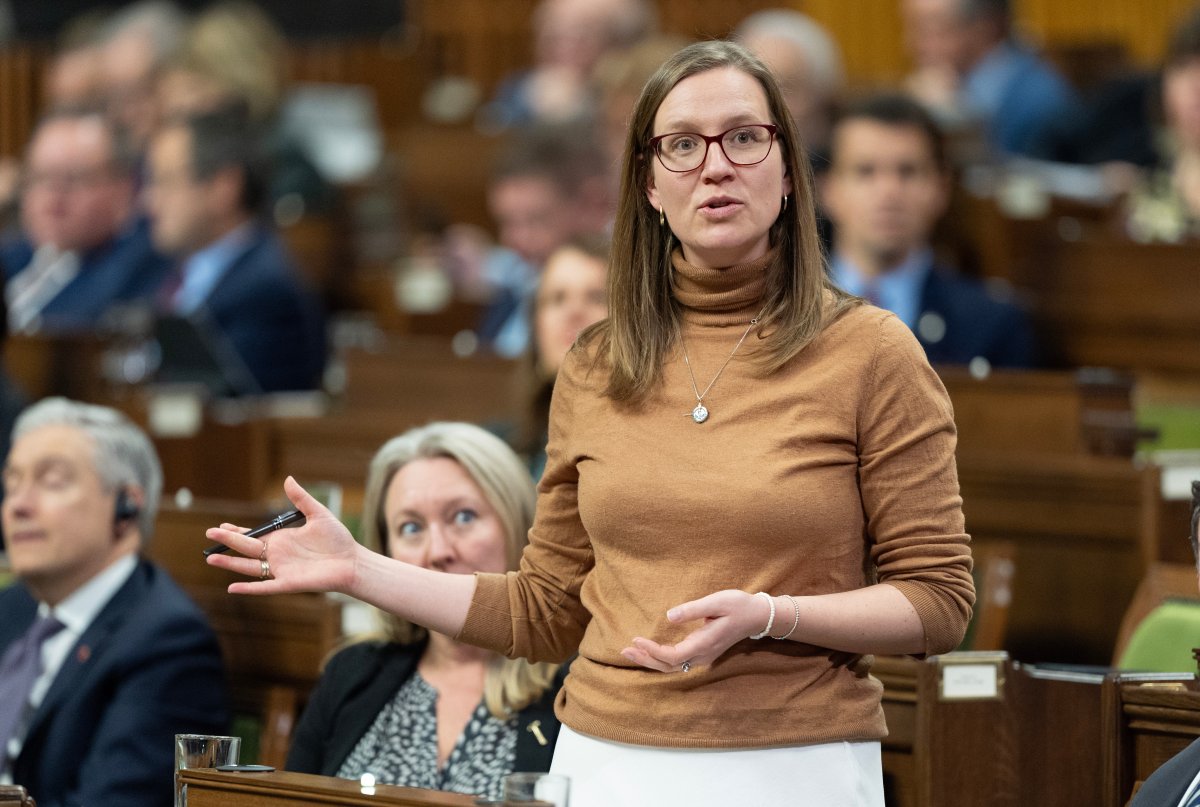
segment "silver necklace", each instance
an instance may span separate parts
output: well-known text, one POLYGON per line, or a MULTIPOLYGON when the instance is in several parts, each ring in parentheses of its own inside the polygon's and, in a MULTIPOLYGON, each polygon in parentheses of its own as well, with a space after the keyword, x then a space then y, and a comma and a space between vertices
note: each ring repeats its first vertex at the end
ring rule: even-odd
POLYGON ((731 353, 705 388, 703 392, 699 391, 688 355, 685 341, 681 329, 678 333, 685 364, 688 368, 689 376, 697 404, 690 414, 693 420, 698 424, 704 423, 709 417, 710 413, 703 403, 703 399, 709 392, 733 358, 753 327, 758 323, 761 316, 761 314, 752 319, 731 353))

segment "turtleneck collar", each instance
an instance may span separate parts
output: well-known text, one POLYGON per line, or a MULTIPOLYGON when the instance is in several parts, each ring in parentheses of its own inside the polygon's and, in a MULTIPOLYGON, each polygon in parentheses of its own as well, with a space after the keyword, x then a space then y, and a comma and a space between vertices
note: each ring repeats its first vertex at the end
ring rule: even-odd
POLYGON ((722 269, 704 269, 687 262, 678 248, 672 254, 673 271, 671 277, 673 295, 681 304, 684 321, 705 326, 722 326, 744 324, 759 313, 766 284, 766 271, 775 259, 777 249, 773 248, 756 260, 722 269))

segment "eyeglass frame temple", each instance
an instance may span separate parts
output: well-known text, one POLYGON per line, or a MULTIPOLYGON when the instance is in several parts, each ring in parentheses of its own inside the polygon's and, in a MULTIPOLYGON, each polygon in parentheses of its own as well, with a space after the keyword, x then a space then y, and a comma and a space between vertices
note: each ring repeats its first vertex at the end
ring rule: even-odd
POLYGON ((686 173, 702 167, 707 158, 708 151, 712 143, 716 142, 722 154, 731 164, 744 167, 758 164, 766 160, 770 153, 771 147, 778 134, 779 125, 771 123, 758 123, 754 124, 743 124, 731 127, 717 135, 710 136, 697 132, 670 132, 652 137, 648 142, 648 147, 657 158, 664 169, 676 173, 686 173), (754 162, 746 163, 738 162, 729 157, 722 143, 724 136, 735 130, 749 127, 756 126, 767 129, 770 135, 770 140, 767 151, 762 158, 754 162), (705 141, 705 150, 702 157, 695 167, 687 169, 672 169, 665 164, 658 147, 662 140, 670 135, 688 134, 697 136, 705 141))

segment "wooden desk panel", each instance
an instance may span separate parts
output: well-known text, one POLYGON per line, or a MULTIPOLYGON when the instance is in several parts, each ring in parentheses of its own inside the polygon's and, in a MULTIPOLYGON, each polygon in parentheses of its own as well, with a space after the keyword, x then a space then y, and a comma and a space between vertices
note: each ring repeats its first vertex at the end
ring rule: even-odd
POLYGON ((1104 693, 1102 676, 1057 673, 1006 661, 1002 663, 1004 682, 1000 699, 955 701, 939 698, 940 670, 953 655, 920 661, 905 657, 878 657, 872 673, 884 683, 883 705, 890 735, 883 742, 884 777, 890 807, 1045 807, 1100 803, 1105 785, 1099 776, 1104 754, 1104 693))
POLYGON ((194 769, 179 772, 180 780, 187 789, 186 796, 188 807, 282 807, 286 805, 337 805, 351 807, 473 807, 476 797, 458 794, 382 785, 377 786, 366 792, 357 782, 329 777, 277 771, 270 773, 227 773, 209 769, 194 769))
POLYGON ((1200 373, 1200 319, 1195 315, 1200 298, 1197 270, 1200 265, 1200 249, 1195 246, 1143 245, 1093 233, 1077 242, 1048 239, 1036 266, 1030 266, 1020 283, 1034 301, 1034 314, 1043 334, 1059 359, 1069 366, 1102 366, 1136 370, 1200 373))
POLYGON ((1077 456, 1090 455, 1132 456, 1136 434, 1132 403, 1133 377, 1104 370, 1070 372, 997 370, 982 379, 974 378, 962 367, 938 367, 938 372, 951 397, 958 434, 958 455, 992 453, 1077 456))
POLYGON ((1016 567, 1005 647, 1012 654, 1032 661, 1086 664, 1108 664, 1121 622, 1144 571, 1143 547, 1157 532, 1159 469, 1154 466, 1139 467, 1130 460, 1099 457, 973 456, 960 456, 959 472, 967 530, 979 545, 1006 540, 1014 546, 1016 567))
POLYGON ((1200 736, 1200 682, 1193 676, 1170 674, 1123 674, 1110 675, 1105 684, 1105 723, 1106 749, 1104 762, 1105 798, 1102 807, 1124 807, 1137 787, 1165 762, 1200 736))

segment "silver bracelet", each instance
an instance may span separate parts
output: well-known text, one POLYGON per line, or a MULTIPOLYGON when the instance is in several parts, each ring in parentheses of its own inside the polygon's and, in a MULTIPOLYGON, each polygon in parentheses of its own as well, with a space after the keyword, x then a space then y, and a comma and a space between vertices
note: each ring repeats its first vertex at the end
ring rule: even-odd
POLYGON ((775 605, 772 596, 764 592, 760 591, 754 596, 761 596, 766 598, 770 606, 770 614, 766 626, 762 632, 749 636, 750 640, 757 640, 768 636, 772 628, 776 613, 775 605))
POLYGON ((773 636, 771 638, 778 640, 784 640, 789 638, 797 628, 800 617, 800 610, 796 601, 791 595, 783 595, 791 602, 794 612, 794 622, 792 627, 786 634, 777 637, 773 636))

